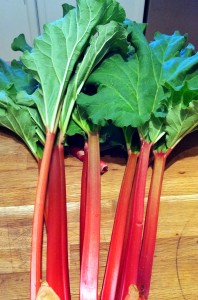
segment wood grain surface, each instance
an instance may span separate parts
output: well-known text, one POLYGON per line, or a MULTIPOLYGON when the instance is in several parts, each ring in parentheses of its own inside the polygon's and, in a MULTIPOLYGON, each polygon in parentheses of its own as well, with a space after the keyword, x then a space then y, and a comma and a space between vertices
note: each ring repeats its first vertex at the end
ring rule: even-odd
MULTIPOLYGON (((167 164, 164 180, 161 200, 159 224, 150 296, 150 300, 171 300, 175 299, 194 300, 198 299, 198 134, 194 133, 183 141, 173 153, 167 164)), ((37 165, 33 158, 24 145, 14 136, 3 130, 0 134, 0 300, 29 300, 29 273, 32 217, 37 178, 37 165)), ((71 157, 65 157, 65 167, 67 179, 68 215, 70 274, 72 294, 72 300, 78 299, 79 265, 79 198, 80 192, 81 162, 71 157)), ((102 198, 101 243, 100 279, 100 285, 102 280, 117 200, 126 160, 122 157, 111 155, 107 155, 102 158, 108 162, 109 170, 102 178, 102 198)), ((46 239, 44 234, 44 250, 43 269, 45 274, 45 253, 46 239)), ((147 193, 152 169, 148 168, 147 193)))

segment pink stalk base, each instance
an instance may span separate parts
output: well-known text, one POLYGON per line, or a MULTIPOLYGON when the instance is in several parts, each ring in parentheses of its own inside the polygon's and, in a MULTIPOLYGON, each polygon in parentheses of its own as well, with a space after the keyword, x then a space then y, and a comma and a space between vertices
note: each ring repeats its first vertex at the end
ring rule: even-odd
POLYGON ((53 150, 52 158, 49 175, 48 190, 47 220, 46 224, 47 228, 47 255, 46 276, 47 282, 50 286, 60 298, 62 300, 69 300, 70 298, 69 276, 68 259, 67 231, 66 197, 65 177, 64 156, 64 149, 63 145, 56 145, 53 150))
POLYGON ((48 180, 48 176, 50 165, 51 157, 55 136, 55 134, 48 131, 46 133, 46 141, 42 161, 40 168, 39 176, 36 195, 33 220, 32 237, 31 264, 30 277, 31 275, 30 282, 30 300, 36 300, 36 295, 39 289, 41 282, 41 276, 42 254, 42 244, 43 222, 44 210, 46 195, 47 186, 48 180))
POLYGON ((158 152, 154 152, 154 167, 150 187, 148 199, 146 215, 142 245, 139 264, 138 281, 138 287, 140 294, 140 299, 148 299, 152 270, 153 260, 155 248, 156 240, 157 228, 159 211, 160 199, 161 191, 166 159, 167 155, 166 153, 158 152))
POLYGON ((81 265, 80 292, 80 300, 98 300, 98 282, 99 260, 100 233, 100 163, 99 138, 98 133, 90 133, 88 136, 88 160, 87 183, 87 192, 85 220, 85 225, 83 247, 81 265))
POLYGON ((121 277, 118 288, 118 299, 123 299, 127 296, 129 287, 132 286, 137 286, 138 265, 141 246, 144 212, 144 202, 146 181, 149 159, 150 151, 152 144, 145 141, 143 141, 141 147, 137 168, 135 176, 133 190, 131 194, 132 198, 130 215, 129 228, 129 235, 127 241, 127 246, 124 254, 124 262, 122 268, 120 276, 121 277))
POLYGON ((128 158, 127 166, 126 166, 124 175, 121 187, 114 221, 114 225, 112 233, 110 246, 107 261, 101 296, 101 300, 106 300, 104 299, 112 300, 116 299, 116 291, 117 283, 119 272, 122 249, 126 224, 127 215, 129 207, 129 203, 130 195, 132 187, 135 170, 138 154, 131 153, 128 158))

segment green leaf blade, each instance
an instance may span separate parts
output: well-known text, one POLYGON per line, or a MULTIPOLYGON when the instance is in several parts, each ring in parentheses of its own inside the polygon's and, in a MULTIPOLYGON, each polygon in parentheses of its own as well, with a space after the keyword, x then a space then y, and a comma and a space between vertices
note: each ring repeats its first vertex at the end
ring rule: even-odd
POLYGON ((128 48, 128 44, 127 39, 126 32, 123 26, 117 22, 111 21, 110 23, 103 25, 97 26, 97 33, 92 37, 90 41, 90 45, 85 53, 81 63, 80 62, 78 66, 74 76, 70 81, 67 92, 64 102, 62 112, 60 119, 60 123, 59 127, 64 134, 66 132, 69 120, 67 117, 67 113, 71 110, 71 106, 73 106, 77 97, 81 90, 88 76, 91 72, 102 59, 109 51, 119 50, 121 52, 126 55, 128 48))
POLYGON ((169 112, 166 119, 167 120, 167 124, 165 129, 167 133, 166 138, 166 145, 168 149, 173 148, 174 148, 181 139, 189 133, 195 128, 197 127, 198 123, 198 102, 196 99, 195 101, 191 101, 188 107, 182 107, 182 103, 179 104, 172 108, 169 112))
POLYGON ((5 127, 17 134, 25 143, 36 158, 40 158, 43 150, 43 146, 42 145, 45 139, 45 132, 42 131, 43 127, 38 111, 34 108, 24 106, 16 104, 13 99, 11 99, 7 93, 1 90, 0 95, 0 126, 5 127))
POLYGON ((11 94, 15 94, 21 90, 26 90, 29 94, 33 92, 36 88, 38 84, 33 78, 32 76, 25 71, 22 63, 21 62, 13 61, 11 65, 1 59, 0 60, 0 90, 5 90, 9 92, 11 94))
POLYGON ((99 1, 87 0, 85 1, 77 1, 77 8, 71 9, 64 18, 45 25, 43 35, 36 39, 35 40, 35 46, 31 52, 25 52, 22 57, 22 60, 26 67, 32 70, 37 79, 42 86, 42 90, 43 94, 46 120, 45 125, 50 131, 54 131, 57 123, 56 119, 61 107, 62 98, 76 63, 88 42, 89 37, 96 25, 106 23, 115 18, 119 20, 123 18, 123 12, 117 2, 108 0, 104 1, 99 1))
POLYGON ((180 35, 180 33, 176 31, 172 35, 168 35, 157 32, 154 37, 154 40, 150 43, 150 47, 151 47, 153 52, 157 58, 161 63, 162 64, 166 61, 170 60, 174 57, 178 57, 186 45, 187 40, 187 36, 185 35, 180 35))

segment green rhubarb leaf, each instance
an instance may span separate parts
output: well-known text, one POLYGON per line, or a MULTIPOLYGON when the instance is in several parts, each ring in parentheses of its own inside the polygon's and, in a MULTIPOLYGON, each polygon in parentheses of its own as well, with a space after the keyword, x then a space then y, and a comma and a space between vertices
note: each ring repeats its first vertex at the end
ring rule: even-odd
POLYGON ((84 111, 79 109, 79 107, 76 107, 73 112, 72 114, 72 118, 74 121, 87 135, 92 132, 97 131, 98 131, 98 127, 92 123, 88 120, 87 121, 86 115, 84 111))
POLYGON ((189 43, 184 49, 182 49, 181 53, 180 51, 180 56, 183 57, 188 57, 194 55, 196 53, 194 45, 193 45, 189 43))
POLYGON ((169 111, 166 118, 166 126, 165 130, 167 134, 166 135, 166 145, 167 149, 170 149, 175 147, 180 140, 198 126, 198 100, 194 100, 190 102, 188 107, 183 107, 181 103, 177 105, 171 109, 169 111))
POLYGON ((12 61, 11 65, 4 61, 0 59, 0 124, 14 132, 23 139, 36 158, 41 157, 42 153, 42 148, 41 144, 44 144, 45 140, 45 128, 43 124, 36 108, 36 103, 32 100, 33 94, 30 99, 30 94, 37 88, 38 84, 31 75, 26 72, 23 65, 20 61, 12 61))
POLYGON ((104 61, 89 78, 88 83, 98 85, 97 93, 91 96, 81 94, 78 100, 79 105, 83 106, 94 123, 103 126, 105 125, 107 120, 111 120, 117 127, 129 127, 127 126, 137 127, 141 126, 150 119, 151 113, 157 111, 164 96, 162 87, 160 85, 157 70, 160 72, 160 64, 153 54, 150 47, 139 26, 133 22, 132 43, 136 50, 133 56, 126 60, 120 55, 116 54, 104 61))
POLYGON ((138 145, 136 143, 132 143, 133 137, 135 132, 135 128, 134 128, 130 126, 126 127, 124 127, 123 130, 123 132, 125 140, 127 150, 131 150, 133 147, 133 151, 137 151, 138 149, 138 145))
POLYGON ((85 111, 94 124, 104 126, 109 119, 118 127, 127 127, 129 126, 138 128, 140 137, 154 143, 157 142, 160 137, 164 135, 164 123, 166 115, 168 111, 172 91, 168 88, 168 83, 174 70, 170 67, 175 61, 179 61, 178 67, 184 72, 183 63, 184 59, 193 60, 193 58, 180 54, 187 45, 187 36, 182 36, 177 32, 170 36, 157 33, 153 42, 148 43, 139 26, 134 22, 130 23, 131 37, 131 43, 135 50, 132 56, 127 60, 123 59, 118 53, 108 58, 92 73, 87 82, 87 86, 95 85, 97 88, 96 94, 90 95, 81 93, 77 100, 77 102, 85 111))
MULTIPOLYGON (((154 51, 156 56, 162 62, 162 66, 161 79, 164 86, 164 90, 166 94, 166 100, 163 104, 161 108, 161 112, 163 112, 165 117, 167 112, 174 106, 181 104, 188 106, 190 101, 197 99, 198 95, 198 91, 197 88, 198 84, 197 79, 197 55, 195 55, 194 47, 190 44, 187 44, 187 35, 181 36, 179 32, 175 32, 172 36, 169 36, 158 33, 155 36, 155 40, 150 44, 154 51)), ((164 134, 165 122, 165 118, 156 118, 153 115, 148 125, 147 137, 148 135, 149 140, 157 142, 164 134)))
POLYGON ((67 136, 81 135, 85 137, 86 135, 83 129, 72 119, 71 119, 68 126, 67 132, 67 136))
MULTIPOLYGON (((189 82, 187 81, 186 81, 181 85, 183 86, 175 87, 173 89, 173 87, 167 84, 166 85, 167 89, 168 87, 169 94, 168 98, 169 106, 172 107, 181 103, 187 107, 192 100, 197 100, 198 98, 198 89, 197 85, 198 83, 193 86, 194 85, 189 86, 189 82)), ((196 81, 196 77, 195 75, 195 79, 196 81)), ((191 82, 192 84, 192 81, 191 82)))
POLYGON ((24 90, 28 93, 32 93, 36 88, 38 86, 37 82, 33 79, 33 77, 24 70, 23 65, 19 62, 14 61, 11 65, 1 59, 0 60, 0 90, 5 90, 9 91, 10 94, 15 94, 19 91, 24 90))
MULTIPOLYGON (((164 97, 163 89, 161 84, 163 71, 164 62, 174 56, 179 55, 181 50, 186 44, 186 37, 176 33, 172 36, 163 35, 159 33, 155 35, 155 41, 149 44, 146 40, 139 25, 140 24, 130 23, 130 27, 132 34, 132 44, 136 48, 136 52, 130 60, 126 61, 118 55, 112 57, 105 61, 101 67, 90 77, 88 83, 99 85, 98 93, 90 97, 83 95, 78 99, 81 106, 81 100, 88 110, 89 116, 91 112, 93 122, 104 125, 106 119, 112 119, 117 126, 126 126, 139 127, 149 120, 152 112, 161 117, 164 115, 164 106, 160 106, 164 97), (93 102, 93 107, 88 107, 90 102, 93 102), (101 113, 101 108, 104 111, 101 113)), ((141 133, 144 134, 143 128, 141 133)))
POLYGON ((43 148, 42 144, 45 139, 44 134, 35 121, 36 119, 38 123, 39 118, 37 110, 32 108, 27 108, 26 106, 16 105, 14 101, 4 91, 0 91, 0 126, 5 127, 17 134, 26 144, 32 153, 36 158, 41 158, 43 148))
POLYGON ((187 35, 182 35, 177 31, 172 34, 174 35, 169 35, 163 34, 159 32, 155 33, 153 42, 150 42, 150 46, 157 59, 160 61, 160 62, 162 66, 164 62, 169 60, 175 57, 179 57, 181 56, 181 52, 182 50, 183 52, 187 42, 187 35))
POLYGON ((198 55, 194 54, 189 57, 182 56, 182 58, 178 58, 168 66, 165 71, 167 74, 171 74, 165 83, 165 87, 168 92, 168 106, 171 108, 181 103, 183 105, 187 107, 192 100, 198 100, 198 69, 197 71, 198 63, 198 55), (169 73, 167 70, 169 67, 169 73))
POLYGON ((146 125, 145 132, 147 129, 147 133, 146 135, 148 138, 148 140, 154 142, 152 143, 157 143, 159 139, 161 139, 165 134, 165 128, 164 130, 165 124, 165 118, 163 117, 156 117, 155 115, 151 115, 151 118, 148 124, 144 124, 146 125))
POLYGON ((191 44, 187 44, 187 35, 182 35, 177 31, 172 35, 168 35, 157 32, 154 37, 154 41, 150 42, 150 46, 157 59, 161 62, 161 73, 160 77, 163 84, 167 87, 169 92, 168 98, 168 105, 173 105, 178 103, 179 96, 178 93, 176 99, 173 95, 174 92, 173 89, 178 90, 182 88, 186 81, 180 78, 185 74, 190 73, 190 69, 192 70, 193 65, 195 65, 197 58, 193 57, 189 58, 188 57, 195 55, 194 48, 191 44), (183 81, 183 85, 182 85, 181 81, 183 81), (173 101, 170 102, 171 98, 173 101), (173 80, 175 82, 173 85, 173 80), (172 95, 170 99, 170 94, 172 95), (174 103, 174 98, 176 102, 174 103))
MULTIPOLYGON (((67 131, 67 136, 82 135, 86 140, 89 133, 94 131, 99 130, 99 128, 95 126, 85 118, 84 112, 79 110, 79 107, 76 107, 73 112, 72 114, 72 118, 69 123, 69 125, 67 131)), ((100 129, 100 144, 103 144, 102 149, 108 149, 113 147, 122 146, 123 148, 124 142, 124 137, 121 129, 112 125, 113 124, 108 124, 108 125, 100 129)))
POLYGON ((114 21, 112 21, 105 25, 101 25, 97 27, 97 31, 95 35, 91 37, 89 46, 82 60, 79 64, 75 73, 73 77, 70 81, 64 102, 62 112, 60 119, 60 124, 59 126, 64 135, 65 131, 66 132, 69 121, 70 114, 68 112, 72 111, 75 102, 77 97, 81 90, 87 78, 91 72, 109 51, 119 50, 125 56, 128 50, 127 33, 124 27, 120 24, 114 21))
POLYGON ((31 117, 34 121, 35 123, 40 129, 44 134, 45 132, 45 127, 42 121, 42 117, 38 112, 36 102, 37 101, 39 97, 34 95, 40 92, 37 89, 33 94, 29 95, 28 93, 24 91, 20 91, 16 96, 14 100, 15 104, 21 106, 26 107, 27 111, 28 110, 31 117))
POLYGON ((34 93, 30 94, 26 93, 28 92, 22 91, 20 92, 15 99, 15 103, 19 105, 22 105, 28 107, 35 107, 35 104, 38 109, 39 107, 39 114, 43 124, 45 124, 45 113, 43 103, 43 97, 42 93, 40 89, 36 89, 34 93))
POLYGON ((42 85, 43 105, 44 108, 38 107, 39 110, 45 111, 45 125, 51 132, 56 131, 57 125, 57 120, 61 110, 62 100, 67 86, 76 64, 85 48, 88 44, 89 38, 95 28, 99 24, 106 24, 112 20, 123 21, 125 17, 124 11, 116 1, 109 0, 101 1, 90 0, 82 1, 78 0, 77 3, 76 8, 69 10, 65 17, 51 23, 45 25, 43 34, 34 40, 34 47, 31 52, 25 51, 21 58, 26 67, 31 70, 36 80, 42 85))
POLYGON ((6 75, 9 74, 8 68, 8 64, 7 64, 2 60, 0 58, 0 90, 10 90, 13 86, 13 82, 11 81, 10 80, 8 76, 6 75))
POLYGON ((163 76, 164 82, 166 78, 166 83, 177 90, 181 89, 188 81, 188 87, 193 90, 197 89, 198 79, 198 53, 196 53, 196 54, 189 57, 180 57, 170 60, 166 62, 164 67, 163 76))
POLYGON ((32 48, 26 41, 25 36, 24 34, 20 34, 19 36, 14 39, 11 45, 12 50, 17 51, 22 51, 20 52, 29 51, 29 53, 32 49, 32 48))
MULTIPOLYGON (((123 23, 126 27, 128 34, 131 34, 133 30, 134 23, 135 22, 129 19, 125 19, 125 21, 123 23)), ((137 25, 142 32, 143 34, 145 30, 147 26, 147 25, 146 23, 137 23, 137 25)))
POLYGON ((188 48, 187 41, 187 35, 182 35, 177 31, 172 35, 168 35, 157 32, 154 37, 154 40, 149 44, 155 56, 159 61, 161 65, 161 71, 158 75, 160 80, 163 85, 168 88, 164 90, 167 96, 164 98, 169 100, 164 102, 161 108, 164 112, 164 106, 169 106, 172 102, 169 101, 174 99, 173 94, 173 88, 170 89, 170 84, 168 83, 172 75, 175 70, 173 66, 176 60, 179 67, 186 56, 188 51, 186 49, 188 48), (183 53, 186 52, 186 55, 183 53))

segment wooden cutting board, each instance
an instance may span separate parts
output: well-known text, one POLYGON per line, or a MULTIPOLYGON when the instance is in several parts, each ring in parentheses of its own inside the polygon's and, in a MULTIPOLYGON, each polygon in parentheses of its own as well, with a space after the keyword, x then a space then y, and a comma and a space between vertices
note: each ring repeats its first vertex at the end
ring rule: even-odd
MULTIPOLYGON (((150 300, 171 300, 176 299, 194 300, 198 299, 198 145, 198 134, 194 133, 180 144, 174 152, 168 163, 165 173, 161 202, 159 225, 150 296, 150 300)), ((31 231, 33 208, 37 179, 37 165, 33 158, 26 148, 15 136, 3 131, 0 135, 0 300, 29 300, 29 276, 31 231)), ((65 165, 67 180, 68 214, 70 271, 72 299, 78 299, 79 265, 79 200, 80 192, 81 162, 68 156, 65 160, 65 165)), ((109 164, 109 171, 102 178, 102 207, 101 240, 100 285, 103 275, 118 194, 125 165, 125 158, 109 155, 102 158, 109 164)), ((152 169, 148 168, 147 193, 152 169)), ((47 241, 44 237, 44 252, 47 241)), ((42 263, 45 267, 45 256, 42 263)))

